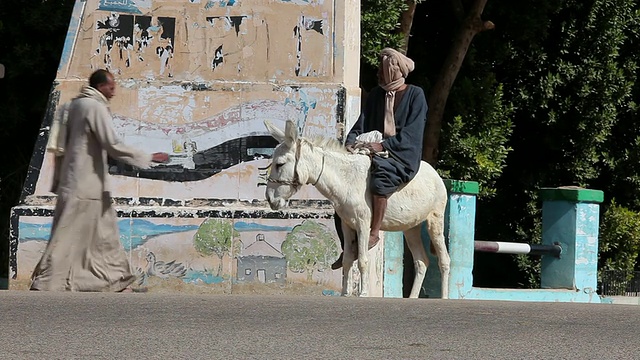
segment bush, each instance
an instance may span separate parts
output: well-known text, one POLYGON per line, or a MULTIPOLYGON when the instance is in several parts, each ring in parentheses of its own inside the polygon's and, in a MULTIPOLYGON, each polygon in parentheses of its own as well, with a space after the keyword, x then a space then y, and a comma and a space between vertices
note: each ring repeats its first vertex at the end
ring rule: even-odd
POLYGON ((640 213, 619 205, 613 199, 604 213, 600 226, 599 247, 599 268, 600 272, 610 270, 618 270, 630 273, 634 270, 640 249, 640 213))

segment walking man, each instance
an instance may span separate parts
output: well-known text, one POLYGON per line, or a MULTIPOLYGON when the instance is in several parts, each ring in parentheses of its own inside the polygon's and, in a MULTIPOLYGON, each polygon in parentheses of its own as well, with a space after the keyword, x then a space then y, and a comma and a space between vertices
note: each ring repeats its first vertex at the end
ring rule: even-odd
POLYGON ((116 135, 112 127, 112 117, 109 107, 109 101, 115 94, 116 85, 112 74, 106 70, 97 70, 89 77, 89 85, 83 87, 79 95, 64 108, 67 114, 57 130, 52 132, 48 148, 55 149, 56 157, 53 191, 58 194, 54 215, 51 237, 42 257, 32 275, 31 290, 52 291, 131 291, 130 285, 135 281, 127 256, 120 241, 116 214, 111 202, 107 156, 140 168, 149 168, 152 162, 160 163, 168 161, 168 154, 159 152, 151 154, 126 146, 116 135))

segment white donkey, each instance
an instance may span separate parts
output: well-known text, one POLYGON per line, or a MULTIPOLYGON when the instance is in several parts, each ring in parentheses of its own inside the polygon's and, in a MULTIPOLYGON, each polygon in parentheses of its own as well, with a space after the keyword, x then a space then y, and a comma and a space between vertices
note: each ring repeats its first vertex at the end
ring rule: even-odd
MULTIPOLYGON (((369 187, 369 168, 372 160, 366 155, 350 154, 338 140, 323 138, 306 139, 299 136, 296 124, 287 120, 284 132, 265 120, 265 125, 275 139, 280 143, 274 151, 270 174, 265 195, 272 209, 276 210, 284 207, 302 185, 311 184, 333 204, 337 213, 341 218, 344 236, 343 277, 343 295, 351 296, 354 283, 350 270, 356 258, 351 246, 358 232, 358 263, 360 274, 360 296, 368 297, 369 281, 368 237, 372 215, 369 187)), ((417 299, 429 262, 421 237, 421 224, 426 221, 429 234, 437 255, 442 278, 442 299, 448 298, 448 286, 450 263, 444 237, 444 214, 447 202, 447 190, 441 178, 428 163, 422 162, 419 170, 414 179, 389 197, 388 204, 381 229, 385 231, 403 231, 414 260, 415 276, 410 296, 417 299)))

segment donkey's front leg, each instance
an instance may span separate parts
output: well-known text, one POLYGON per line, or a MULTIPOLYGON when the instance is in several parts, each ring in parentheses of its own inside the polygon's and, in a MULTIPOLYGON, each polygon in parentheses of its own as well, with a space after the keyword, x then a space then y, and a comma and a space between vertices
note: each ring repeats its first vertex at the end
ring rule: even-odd
POLYGON ((355 256, 357 249, 354 243, 356 238, 356 234, 354 230, 350 228, 343 222, 342 225, 342 230, 344 237, 343 262, 342 296, 353 296, 354 282, 351 269, 355 260, 355 256))
POLYGON ((368 239, 370 230, 368 221, 366 226, 361 226, 364 224, 360 224, 358 232, 358 264, 360 275, 360 297, 368 297, 370 284, 369 277, 368 239))

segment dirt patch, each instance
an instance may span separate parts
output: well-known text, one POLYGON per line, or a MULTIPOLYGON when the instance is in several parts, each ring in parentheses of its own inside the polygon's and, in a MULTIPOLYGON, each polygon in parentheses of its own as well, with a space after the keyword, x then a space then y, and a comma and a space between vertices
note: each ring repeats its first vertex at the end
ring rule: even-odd
POLYGON ((10 279, 9 282, 9 290, 25 290, 23 291, 29 290, 31 284, 31 280, 29 279, 10 279))
POLYGON ((332 295, 339 294, 340 290, 338 289, 334 289, 330 286, 319 284, 311 284, 295 282, 295 283, 288 282, 283 284, 271 283, 272 284, 254 283, 232 284, 232 294, 236 294, 275 295, 309 295, 313 296, 332 295))
POLYGON ((230 284, 228 282, 217 284, 198 285, 186 283, 178 278, 163 279, 156 277, 151 277, 147 279, 147 284, 143 286, 134 286, 134 288, 141 288, 139 287, 147 288, 148 292, 153 293, 173 293, 196 294, 231 294, 230 284))
MULTIPOLYGON (((282 284, 272 283, 268 284, 260 283, 255 283, 231 284, 227 282, 216 284, 199 285, 187 283, 177 278, 163 279, 156 277, 149 277, 145 286, 134 285, 133 288, 146 288, 147 292, 152 293, 163 293, 206 294, 230 294, 253 295, 289 295, 312 296, 336 296, 340 293, 340 289, 335 289, 330 286, 321 284, 295 283, 289 282, 282 284)), ((10 280, 9 290, 28 291, 30 284, 30 279, 19 279, 15 280, 10 280)))

